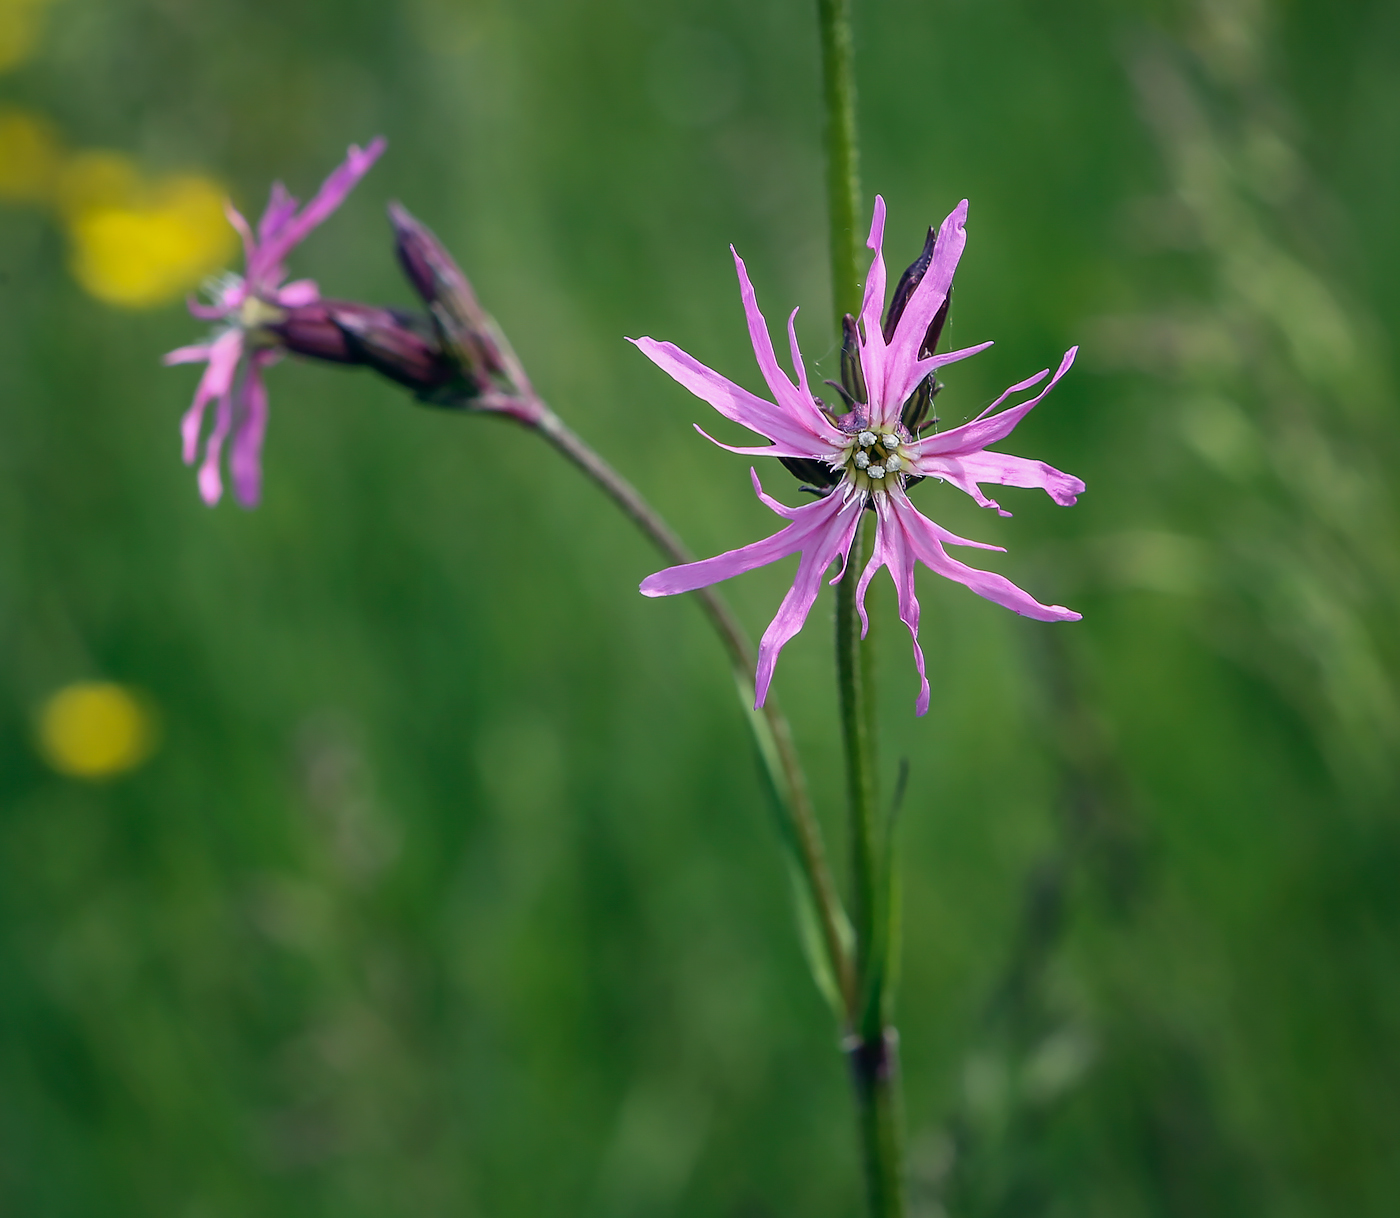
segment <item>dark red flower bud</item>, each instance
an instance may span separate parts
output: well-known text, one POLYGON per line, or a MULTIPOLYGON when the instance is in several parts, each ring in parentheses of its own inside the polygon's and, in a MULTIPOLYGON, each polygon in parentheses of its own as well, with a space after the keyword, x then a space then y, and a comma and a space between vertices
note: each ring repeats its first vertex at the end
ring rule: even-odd
POLYGON ((333 301, 331 311, 332 317, 361 361, 383 375, 417 391, 421 395, 428 395, 458 379, 457 367, 445 355, 426 318, 396 310, 359 305, 343 306, 333 301))
POLYGON ((321 300, 309 305, 286 310, 283 319, 266 327, 286 350, 309 358, 349 364, 363 364, 425 396, 457 380, 457 371, 452 361, 446 357, 428 319, 402 311, 345 301, 321 300))
POLYGON ((916 388, 904 404, 901 411, 901 423, 913 436, 918 436, 925 427, 938 424, 939 420, 936 416, 930 416, 934 398, 943 387, 942 383, 937 381, 932 373, 921 380, 916 388))
POLYGON ((931 262, 936 242, 936 231, 930 226, 923 249, 918 257, 902 274, 896 286, 883 322, 883 334, 887 344, 892 340, 895 330, 908 302, 924 276, 931 262))
POLYGON ((479 304, 467 278, 435 235, 398 203, 390 203, 388 211, 395 232, 397 253, 405 275, 428 307, 448 352, 460 361, 464 373, 474 378, 484 390, 495 374, 512 372, 492 321, 479 304))
MULTIPOLYGON (((929 228, 925 244, 918 258, 905 270, 897 284, 885 316, 882 329, 886 344, 891 341, 908 302, 924 277, 931 263, 936 243, 936 229, 929 228)), ((925 358, 936 350, 947 317, 951 295, 951 290, 930 323, 918 353, 919 358, 925 358)))
POLYGON ((342 363, 361 363, 357 354, 353 351, 345 334, 331 318, 329 306, 332 302, 318 301, 312 304, 284 311, 284 320, 268 325, 264 328, 276 336, 280 345, 295 353, 309 358, 342 363))

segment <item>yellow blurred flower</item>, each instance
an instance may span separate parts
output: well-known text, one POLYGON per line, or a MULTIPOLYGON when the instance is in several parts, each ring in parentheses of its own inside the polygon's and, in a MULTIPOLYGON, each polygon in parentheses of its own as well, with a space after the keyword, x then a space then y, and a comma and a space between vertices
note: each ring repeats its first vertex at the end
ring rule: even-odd
POLYGON ((13 108, 0 108, 0 201, 44 203, 50 200, 57 184, 63 153, 60 140, 51 125, 41 117, 13 108))
POLYGON ((46 761, 60 773, 93 781, 111 777, 135 768, 151 755, 156 743, 155 720, 141 700, 121 685, 108 682, 79 682, 61 688, 49 697, 39 712, 39 744, 46 761))
POLYGON ((17 65, 27 58, 35 46, 40 27, 42 11, 50 0, 0 0, 0 72, 17 65))
MULTIPOLYGON (((236 237, 223 212, 225 192, 219 184, 203 176, 187 175, 147 180, 133 160, 117 152, 91 151, 68 155, 52 125, 40 116, 12 107, 0 107, 0 201, 55 206, 70 238, 72 271, 85 290, 106 303, 129 308, 147 308, 177 299, 226 264, 235 247, 236 237)), ((47 0, 0 0, 0 73, 24 60, 34 48, 47 0)))
MULTIPOLYGON (((0 108, 0 200, 53 206, 70 239, 72 272, 86 290, 105 303, 131 308, 153 307, 179 298, 229 262, 237 238, 224 213, 225 192, 219 184, 200 175, 177 175, 148 180, 133 160, 120 152, 95 150, 67 154, 51 125, 41 117, 15 108, 0 108)), ((0 30, 4 22, 7 0, 0 0, 0 30)))
POLYGON ((65 172, 60 201, 72 243, 72 269, 78 281, 94 296, 107 303, 134 308, 158 306, 182 295, 229 262, 237 239, 223 212, 224 192, 213 182, 200 176, 176 176, 144 184, 134 166, 115 153, 80 154, 65 172))

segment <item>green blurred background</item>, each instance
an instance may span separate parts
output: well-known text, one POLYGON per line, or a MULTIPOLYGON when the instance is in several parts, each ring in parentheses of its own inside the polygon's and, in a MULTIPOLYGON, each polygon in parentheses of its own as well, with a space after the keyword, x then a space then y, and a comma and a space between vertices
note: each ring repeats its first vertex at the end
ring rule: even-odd
MULTIPOLYGON (((197 377, 158 358, 201 332, 178 304, 106 296, 86 263, 79 212, 23 177, 12 148, 0 254, 0 1210, 31 1216, 852 1215, 860 1204, 847 1086, 828 1015, 803 966, 770 816, 720 651, 693 606, 635 594, 657 561, 591 487, 542 447, 498 424, 420 408, 369 375, 288 362, 274 371, 264 507, 205 509, 178 454, 177 424, 197 377), (58 772, 36 746, 40 708, 56 689, 96 678, 129 685, 159 721, 160 746, 143 766, 98 783, 58 772)), ((949 372, 940 413, 956 422, 1078 341, 1080 364, 1006 446, 1084 476, 1090 491, 1072 511, 1015 491, 1005 521, 927 483, 918 502, 950 528, 1009 547, 998 568, 1085 621, 1047 628, 921 575, 933 710, 914 719, 915 677, 887 588, 878 601, 885 769, 909 758, 901 1030, 918 1216, 1393 1215, 1400 1206, 1399 551, 1391 475, 1400 434, 1390 340, 1400 326, 1400 11, 1384 0, 856 1, 865 188, 889 202, 888 258, 897 268, 960 197, 972 202, 950 338, 998 346, 949 372)), ((714 417, 622 341, 651 333, 757 387, 726 244, 744 253, 770 320, 797 304, 807 357, 832 376, 813 5, 806 0, 514 0, 10 0, 0 7, 1 104, 69 150, 112 150, 138 175, 203 174, 255 211, 274 176, 305 197, 352 142, 387 134, 390 153, 294 262, 332 295, 403 304, 382 205, 397 196, 449 241, 559 413, 621 465, 703 554, 773 529, 739 460, 693 434, 714 417)), ((777 675, 835 846, 841 809, 827 592, 777 675)), ((730 592, 756 635, 791 577, 786 566, 745 576, 730 592)), ((795 485, 774 465, 765 484, 792 503, 795 485)))

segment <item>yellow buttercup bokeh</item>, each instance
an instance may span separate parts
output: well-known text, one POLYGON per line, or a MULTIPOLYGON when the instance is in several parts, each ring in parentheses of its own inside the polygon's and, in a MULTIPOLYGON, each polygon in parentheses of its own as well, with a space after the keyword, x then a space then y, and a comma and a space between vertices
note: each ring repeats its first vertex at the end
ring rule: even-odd
POLYGON ((53 127, 43 117, 15 108, 0 109, 0 201, 35 204, 51 208, 70 239, 70 265, 76 279, 92 295, 105 303, 128 308, 148 308, 175 301, 227 264, 235 250, 237 238, 224 213, 225 189, 207 177, 189 174, 147 178, 133 159, 114 150, 67 151, 53 127))
POLYGON ((157 742, 153 715, 140 698, 121 685, 110 682, 80 682, 61 687, 46 700, 39 713, 38 732, 40 750, 51 766, 62 774, 90 780, 108 779, 135 768, 150 756, 157 742))
POLYGON ((223 192, 205 178, 190 176, 170 178, 135 192, 122 203, 101 203, 75 211, 68 222, 73 274, 91 295, 106 303, 133 308, 151 307, 178 298, 225 264, 234 251, 236 237, 223 212, 223 192))

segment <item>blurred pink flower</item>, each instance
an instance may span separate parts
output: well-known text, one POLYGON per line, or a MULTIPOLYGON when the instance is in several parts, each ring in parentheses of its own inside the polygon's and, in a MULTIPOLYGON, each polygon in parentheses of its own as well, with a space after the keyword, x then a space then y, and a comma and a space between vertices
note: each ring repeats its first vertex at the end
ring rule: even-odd
POLYGON ((261 493, 261 453, 267 422, 267 395, 261 372, 282 354, 266 328, 282 320, 286 310, 304 307, 321 299, 315 281, 299 280, 284 284, 286 255, 337 208, 382 153, 387 143, 381 136, 363 150, 351 145, 345 161, 328 177, 315 196, 303 209, 280 182, 274 184, 255 236, 246 219, 228 203, 227 216, 244 241, 246 267, 242 277, 230 273, 217 282, 210 306, 191 301, 188 308, 197 318, 221 323, 207 342, 177 349, 163 357, 166 365, 194 362, 208 363, 181 426, 184 462, 193 465, 198 453, 206 406, 217 403, 213 426, 206 439, 198 477, 200 495, 211 507, 221 499, 223 488, 220 466, 222 448, 232 432, 229 468, 237 500, 246 507, 256 506, 261 493))
POLYGON ((966 200, 943 222, 936 239, 904 277, 882 327, 886 279, 882 251, 885 205, 877 196, 868 247, 874 251, 858 329, 848 318, 848 347, 858 353, 859 371, 845 386, 848 412, 838 417, 813 397, 798 346, 792 312, 787 325, 796 386, 780 368, 742 259, 734 255, 750 336, 760 368, 775 401, 754 396, 669 343, 640 338, 635 343, 653 362, 725 416, 766 437, 771 445, 748 448, 719 445, 740 454, 772 456, 819 473, 818 501, 791 509, 766 495, 752 470, 754 490, 764 505, 791 523, 771 537, 708 559, 666 569, 642 581, 642 594, 658 597, 691 591, 801 552, 794 582, 761 640, 756 678, 756 706, 763 705, 780 650, 803 626, 828 567, 839 558, 843 568, 830 582, 842 580, 860 516, 868 506, 878 515, 873 553, 857 585, 857 604, 864 628, 868 628, 864 599, 869 582, 882 566, 889 568, 897 590, 899 614, 911 633, 920 682, 916 713, 928 711, 930 692, 918 636, 920 606, 915 595, 915 561, 1016 612, 1044 621, 1077 620, 1081 615, 1064 607, 1043 605, 1001 575, 964 565, 944 552, 947 544, 999 551, 1003 549, 956 536, 920 513, 909 500, 907 490, 919 478, 932 477, 952 483, 983 505, 1009 515, 981 491, 981 483, 1043 488, 1058 504, 1072 505, 1085 484, 1041 462, 987 451, 987 446, 1003 440, 1069 369, 1078 349, 1072 347, 1040 393, 998 414, 991 413, 1011 396, 1041 383, 1048 369, 1011 387, 972 421, 953 430, 920 436, 920 412, 906 410, 920 392, 925 407, 934 389, 932 374, 940 367, 985 349, 990 343, 933 355, 953 275, 965 244, 966 200))

